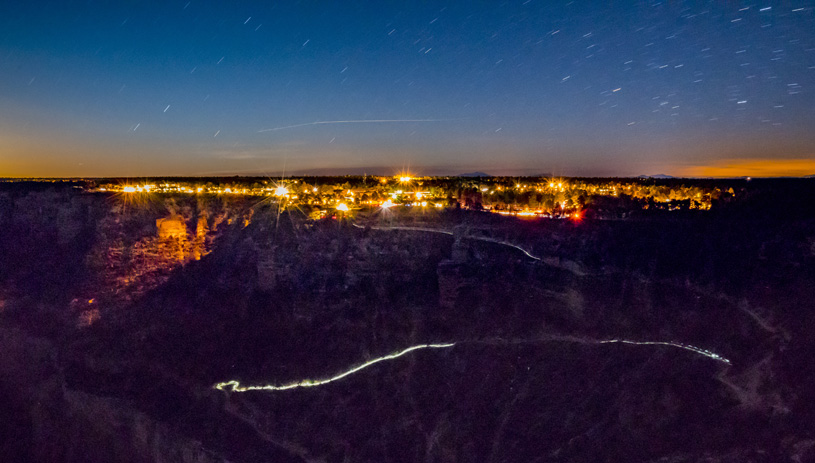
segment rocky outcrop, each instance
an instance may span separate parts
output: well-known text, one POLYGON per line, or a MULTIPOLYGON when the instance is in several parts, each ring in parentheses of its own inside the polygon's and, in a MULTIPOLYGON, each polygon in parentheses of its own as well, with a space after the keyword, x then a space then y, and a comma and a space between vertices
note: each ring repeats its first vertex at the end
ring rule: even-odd
POLYGON ((103 301, 107 305, 131 301, 148 291, 166 282, 172 271, 192 261, 199 260, 211 252, 217 239, 229 224, 237 219, 246 224, 250 223, 251 214, 247 215, 240 209, 221 211, 214 209, 210 203, 202 202, 191 208, 180 207, 174 203, 169 203, 156 211, 149 209, 132 211, 125 209, 114 208, 99 222, 96 243, 89 253, 86 261, 96 279, 84 295, 103 301))
POLYGON ((103 462, 117 461, 131 463, 158 462, 211 463, 227 461, 205 448, 200 442, 180 436, 167 426, 132 408, 122 400, 97 396, 84 392, 67 388, 56 359, 56 349, 50 342, 29 336, 17 330, 0 328, 0 389, 4 397, 0 403, 3 418, 0 422, 0 445, 4 461, 42 461, 72 463, 103 462))
POLYGON ((454 308, 461 299, 463 295, 474 290, 476 281, 473 276, 474 270, 472 264, 472 258, 471 253, 466 241, 460 235, 455 238, 452 248, 452 254, 450 259, 443 260, 438 264, 437 269, 439 296, 439 305, 444 308, 450 309, 454 308))

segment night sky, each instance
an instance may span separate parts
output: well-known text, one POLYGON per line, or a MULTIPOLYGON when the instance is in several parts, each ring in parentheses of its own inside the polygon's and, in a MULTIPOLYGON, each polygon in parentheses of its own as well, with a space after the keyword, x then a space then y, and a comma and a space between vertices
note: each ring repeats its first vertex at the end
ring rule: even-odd
POLYGON ((749 1, 545 1, 541 0, 436 2, 229 2, 177 1, 71 2, 7 1, 0 3, 0 176, 128 176, 311 173, 394 173, 407 169, 419 174, 456 174, 475 170, 508 175, 633 175, 662 173, 679 176, 792 175, 815 174, 815 1, 749 1))

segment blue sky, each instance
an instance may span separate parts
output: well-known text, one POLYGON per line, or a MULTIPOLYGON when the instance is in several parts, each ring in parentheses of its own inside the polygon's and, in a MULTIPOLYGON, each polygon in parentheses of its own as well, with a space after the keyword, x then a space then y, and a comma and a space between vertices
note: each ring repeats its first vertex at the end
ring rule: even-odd
POLYGON ((495 174, 626 175, 665 173, 681 175, 709 166, 741 162, 789 165, 789 160, 815 159, 815 2, 706 2, 702 1, 628 2, 554 1, 477 2, 181 2, 4 2, 0 13, 0 176, 126 176, 296 172, 306 170, 397 171, 407 167, 422 173, 455 173, 479 169, 495 174))

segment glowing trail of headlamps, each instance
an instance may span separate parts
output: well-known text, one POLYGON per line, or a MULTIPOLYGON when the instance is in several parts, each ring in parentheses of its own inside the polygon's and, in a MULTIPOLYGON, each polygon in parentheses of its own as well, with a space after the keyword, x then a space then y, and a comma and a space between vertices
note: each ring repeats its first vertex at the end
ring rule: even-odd
POLYGON ((541 338, 527 339, 505 339, 495 338, 491 339, 463 341, 456 343, 422 344, 409 347, 398 352, 374 359, 350 369, 330 378, 317 380, 305 380, 283 385, 240 386, 239 381, 234 380, 218 383, 213 387, 219 390, 233 392, 244 392, 258 390, 279 391, 305 387, 314 387, 324 385, 339 380, 379 362, 395 359, 413 351, 430 348, 436 349, 453 347, 457 344, 472 344, 505 345, 550 342, 570 342, 584 344, 606 344, 617 343, 635 345, 655 345, 673 347, 689 351, 726 364, 731 365, 730 360, 708 350, 685 344, 661 341, 636 341, 620 339, 599 340, 572 336, 552 335, 541 338))
POLYGON ((708 350, 694 346, 686 344, 664 341, 636 341, 620 339, 599 340, 583 338, 574 336, 550 336, 547 340, 558 341, 572 342, 584 344, 609 344, 616 343, 634 345, 658 345, 672 347, 686 350, 712 359, 727 364, 731 364, 730 360, 708 350))
POLYGON ((710 351, 690 345, 670 342, 650 341, 636 341, 612 339, 612 340, 597 341, 598 344, 615 343, 620 343, 636 345, 661 345, 674 347, 687 350, 727 364, 731 364, 730 360, 710 351))
POLYGON ((453 347, 456 343, 446 343, 442 344, 423 344, 410 347, 398 352, 371 360, 365 363, 352 368, 331 378, 319 380, 304 380, 299 382, 278 386, 273 385, 253 386, 241 386, 238 381, 229 381, 216 384, 214 388, 225 391, 228 387, 230 392, 244 392, 254 390, 271 390, 276 391, 292 389, 302 387, 313 387, 323 385, 343 378, 370 366, 382 361, 394 359, 413 351, 428 348, 446 348, 453 347))
POLYGON ((541 258, 533 255, 529 252, 523 248, 517 245, 504 241, 497 240, 485 237, 467 237, 469 238, 498 244, 514 248, 520 251, 529 257, 535 260, 539 261, 543 260, 541 258))
MULTIPOLYGON (((386 230, 416 231, 437 233, 455 236, 453 232, 441 229, 419 227, 403 226, 393 226, 389 227, 371 226, 370 228, 374 230, 386 230)), ((506 246, 511 247, 520 251, 527 256, 535 260, 541 261, 542 259, 532 254, 525 249, 517 245, 508 242, 486 237, 472 236, 464 236, 463 238, 493 243, 506 246)), ((366 228, 356 224, 352 224, 357 228, 366 228)))

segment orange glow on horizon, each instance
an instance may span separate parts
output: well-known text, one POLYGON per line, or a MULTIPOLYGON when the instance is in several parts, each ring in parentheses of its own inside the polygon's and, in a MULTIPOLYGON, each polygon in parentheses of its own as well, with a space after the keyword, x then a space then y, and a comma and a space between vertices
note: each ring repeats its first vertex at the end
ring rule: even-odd
POLYGON ((696 177, 798 177, 815 174, 815 159, 727 159, 708 165, 691 166, 681 170, 681 176, 696 177))

